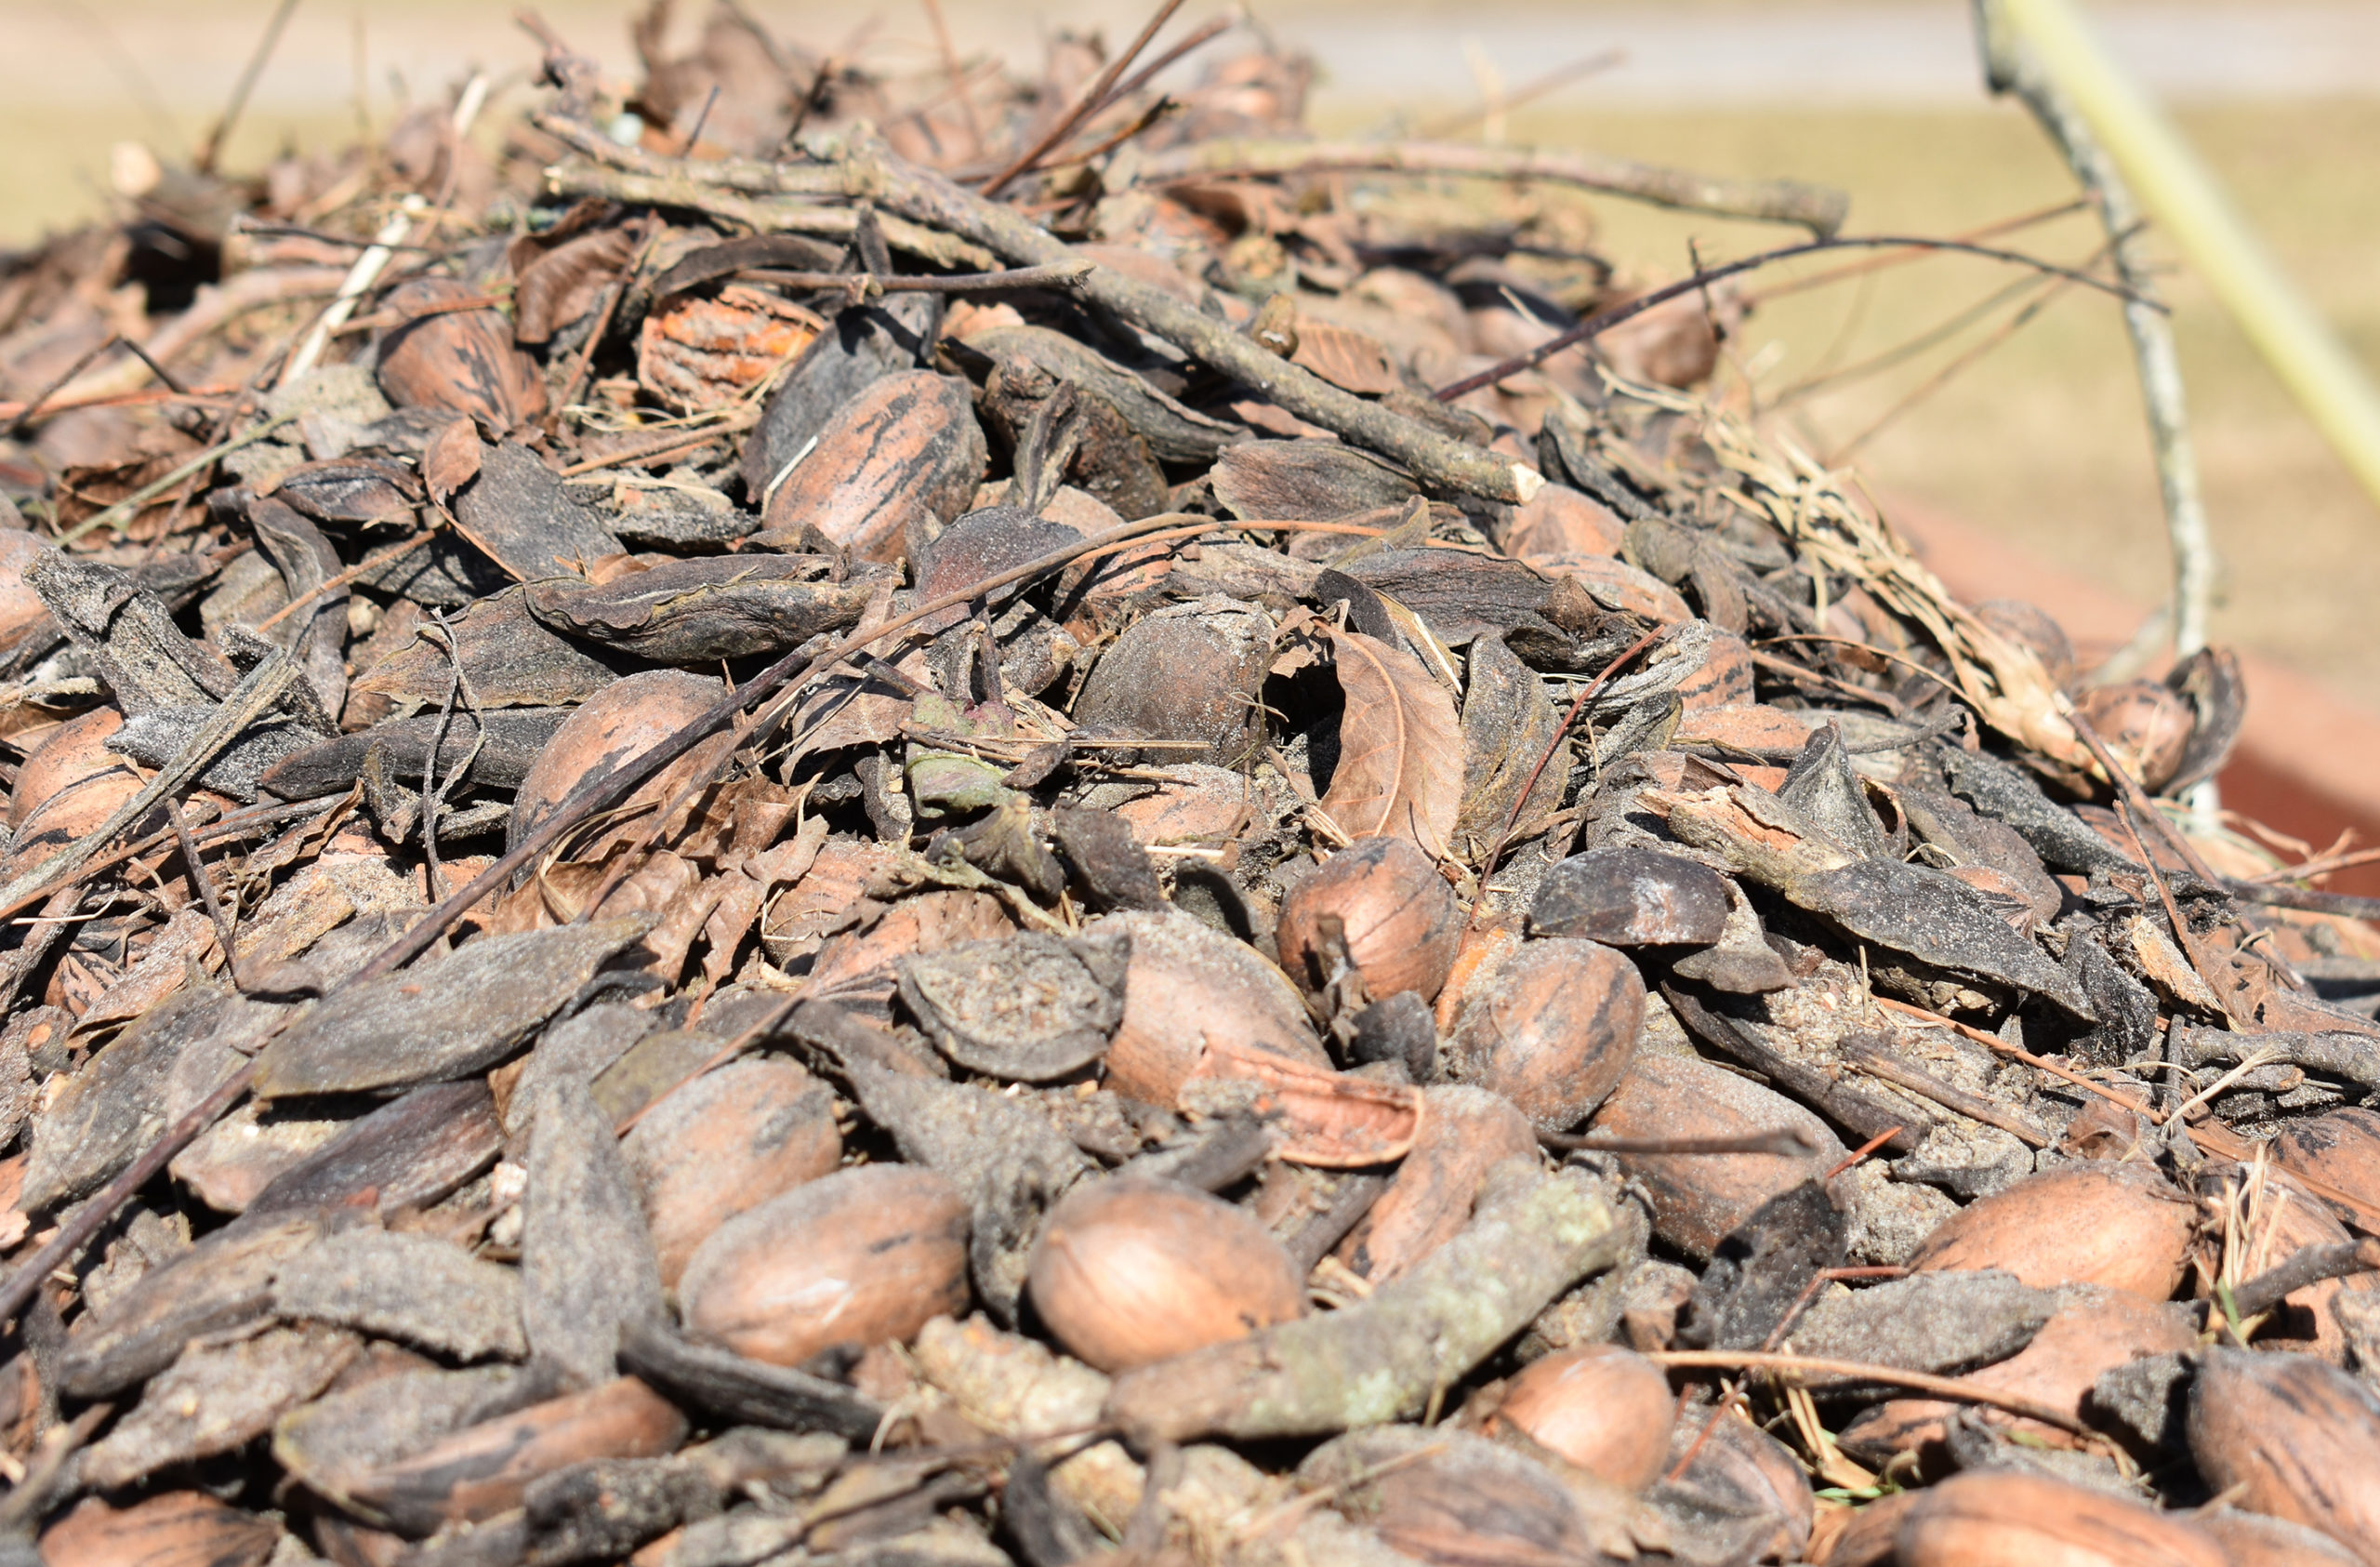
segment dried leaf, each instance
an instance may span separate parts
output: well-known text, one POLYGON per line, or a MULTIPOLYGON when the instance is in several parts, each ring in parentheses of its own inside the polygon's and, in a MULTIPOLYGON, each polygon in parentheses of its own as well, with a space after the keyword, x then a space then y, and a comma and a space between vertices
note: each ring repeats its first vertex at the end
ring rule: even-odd
POLYGON ((1462 744, 1453 700, 1412 655, 1360 632, 1329 631, 1344 704, 1339 726, 1339 758, 1320 806, 1349 838, 1391 834, 1407 837, 1433 859, 1446 857, 1461 806, 1462 744))
POLYGON ((420 465, 423 481, 431 498, 441 506, 448 504, 456 494, 480 474, 485 450, 470 419, 459 418, 441 430, 426 446, 420 465))

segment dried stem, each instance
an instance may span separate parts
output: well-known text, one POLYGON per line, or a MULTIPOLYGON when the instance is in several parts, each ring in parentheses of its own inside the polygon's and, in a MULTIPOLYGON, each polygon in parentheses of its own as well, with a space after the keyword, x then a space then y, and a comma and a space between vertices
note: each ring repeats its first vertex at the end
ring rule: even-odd
MULTIPOLYGON (((2015 251, 1953 240, 1909 236, 1837 236, 1776 248, 1707 269, 1581 321, 1522 353, 1435 390, 1434 397, 1446 403, 1531 368, 1566 349, 1590 339, 1673 299, 1703 292, 1712 283, 1800 256, 1837 250, 1911 248, 1974 256, 2026 267, 2127 299, 2135 298, 2128 288, 2015 251)), ((2151 301, 2148 307, 2161 312, 2165 308, 2151 301)))
POLYGON ((2004 1392, 1964 1378, 1941 1376, 1873 1363, 1806 1357, 1781 1352, 1716 1349, 1653 1351, 1646 1356, 1659 1366, 1678 1368, 1764 1370, 1788 1374, 1799 1372, 1854 1378, 1906 1388, 1946 1399, 1993 1406, 2082 1436, 2095 1434, 2071 1413, 2016 1393, 2004 1392))
POLYGON ((2364 1241, 2305 1246, 2279 1264, 2232 1290, 2233 1312, 2241 1320, 2260 1315, 2281 1304, 2291 1294, 2324 1281, 2380 1269, 2380 1241, 2364 1241))
POLYGON ((221 152, 245 110, 254 87, 297 6, 298 0, 282 0, 236 82, 231 100, 205 140, 193 160, 197 172, 210 175, 217 166, 221 152))
POLYGON ((1218 139, 1199 142, 1155 155, 1143 166, 1140 181, 1156 185, 1188 180, 1337 172, 1394 174, 1557 183, 1684 210, 1798 225, 1822 237, 1836 234, 1847 211, 1848 196, 1843 192, 1790 180, 1747 181, 1718 179, 1595 154, 1422 143, 1384 144, 1218 139))
POLYGON ((997 198, 1008 184, 1033 168, 1104 103, 1111 89, 1183 4, 1184 0, 1161 0, 1159 7, 1131 43, 1083 90, 1073 106, 1052 126, 983 187, 986 198, 997 198))
POLYGON ((2150 262, 2142 239, 2146 215, 2082 116, 2018 41, 1998 0, 1975 0, 1976 21, 1990 88, 2016 96, 2039 121, 2098 209, 2109 236, 2115 272, 2127 290, 2124 312, 2142 390, 2173 557, 2175 617, 2173 639, 2177 658, 2205 646, 2216 572, 2188 426, 2183 381, 2169 320, 2158 302, 2150 262))

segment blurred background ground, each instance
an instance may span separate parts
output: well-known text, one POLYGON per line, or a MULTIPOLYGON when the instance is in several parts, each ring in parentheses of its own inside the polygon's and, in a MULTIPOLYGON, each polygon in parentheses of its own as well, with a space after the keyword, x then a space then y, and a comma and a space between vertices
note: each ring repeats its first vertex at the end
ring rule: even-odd
MULTIPOLYGON (((1851 192, 1854 232, 1950 234, 2063 200, 2071 183, 2028 117, 1982 96, 1962 1, 1454 5, 1439 0, 1276 0, 1255 21, 1319 60, 1314 120, 1327 133, 1365 134, 1426 124, 1581 58, 1617 48, 1625 60, 1505 117, 1507 141, 1593 149, 1717 173, 1805 178, 1851 192)), ((1928 396, 1908 400, 2007 319, 2013 300, 1906 361, 1891 355, 2017 280, 1986 262, 1937 259, 1763 302, 1734 346, 1737 383, 1883 496, 1943 511, 2146 609, 2162 599, 2166 567, 2156 496, 2121 324, 2106 299, 2069 291, 1928 396)), ((2092 4, 2112 47, 2162 96, 2289 270, 2366 363, 2380 366, 2380 6, 2328 0, 2193 4, 2092 4)), ((2360 493, 2195 278, 2176 271, 2170 283, 2213 522, 2228 573, 2217 637, 2281 660, 2380 712, 2380 511, 2360 493)), ((0 13, 0 246, 23 244, 103 203, 110 146, 130 137, 184 154, 218 111, 272 8, 271 0, 8 0, 0 13)), ((284 145, 350 137, 484 66, 518 88, 536 59, 506 7, 425 0, 302 0, 225 164, 250 168, 284 145)), ((959 49, 1030 63, 1059 27, 1129 37, 1146 13, 1113 0, 945 1, 959 49)), ((1597 203, 1610 253, 1656 275, 1778 242, 1778 232, 1608 202, 1597 203)), ((784 37, 889 65, 923 63, 931 36, 919 9, 894 0, 871 26, 859 7, 749 2, 748 12, 784 37)), ((625 4, 558 0, 543 11, 579 48, 630 74, 625 4)), ((2018 243, 2077 262, 2097 244, 2089 221, 2074 218, 2029 232, 2018 243)), ((1794 275, 1780 269, 1752 281, 1757 295, 1794 275)), ((1208 10, 1193 0, 1176 31, 1208 10)))

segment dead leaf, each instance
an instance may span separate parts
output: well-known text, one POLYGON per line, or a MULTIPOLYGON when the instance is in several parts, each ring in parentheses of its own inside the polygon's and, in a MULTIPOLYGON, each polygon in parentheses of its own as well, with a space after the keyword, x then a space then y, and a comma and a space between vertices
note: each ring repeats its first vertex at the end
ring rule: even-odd
POLYGON ((1382 395, 1404 386, 1388 348, 1368 334, 1302 316, 1296 326, 1297 347, 1291 357, 1292 362, 1346 391, 1363 395, 1382 395))
POLYGON ((443 506, 480 473, 483 449, 471 418, 456 418, 439 432, 427 445, 420 462, 423 478, 432 500, 443 506))
POLYGON ((1340 758, 1319 806, 1351 839, 1392 833, 1406 836, 1433 859, 1445 857, 1461 803, 1462 746, 1454 700, 1413 655, 1362 633, 1329 629, 1344 704, 1339 728, 1340 758))

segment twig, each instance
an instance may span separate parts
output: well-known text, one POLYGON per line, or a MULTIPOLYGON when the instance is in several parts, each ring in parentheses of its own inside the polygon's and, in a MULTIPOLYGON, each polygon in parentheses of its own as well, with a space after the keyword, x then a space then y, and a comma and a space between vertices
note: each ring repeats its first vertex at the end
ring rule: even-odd
POLYGON ((1078 293, 1091 264, 1085 261, 958 274, 888 274, 800 272, 764 268, 740 269, 734 274, 802 289, 845 288, 867 295, 906 292, 964 294, 1048 288, 1078 293))
MULTIPOLYGON (((1921 249, 1903 253, 1880 255, 1788 280, 1758 291, 1748 291, 1741 297, 1745 304, 1754 306, 1805 291, 1926 259, 1930 253, 1921 249)), ((2089 204, 2077 199, 2056 203, 1955 233, 1949 237, 1964 242, 1976 242, 2016 232, 2078 212, 2089 204)))
POLYGON ((358 564, 326 579, 315 591, 281 608, 258 623, 253 630, 262 636, 282 620, 298 612, 314 607, 323 597, 361 578, 430 542, 435 536, 435 529, 420 533, 384 551, 371 555, 358 564))
POLYGON ((408 237, 415 217, 424 209, 423 199, 416 194, 407 196, 375 234, 375 243, 354 260, 333 299, 284 365, 276 385, 290 385, 313 368, 335 333, 353 312, 357 300, 373 287, 394 257, 395 247, 408 237))
POLYGON ((2220 883, 2240 899, 2265 906, 2286 908, 2363 920, 2380 920, 2380 898, 2290 886, 2227 879, 2220 883))
MULTIPOLYGON (((856 231, 856 216, 853 209, 820 206, 817 202, 737 194, 721 188, 721 183, 687 175, 646 173, 641 169, 565 166, 547 171, 548 186, 557 193, 602 196, 628 205, 696 209, 757 232, 802 232, 849 241, 856 231)), ((888 244, 942 267, 989 268, 996 259, 983 247, 895 218, 883 221, 888 244)), ((552 128, 549 117, 535 117, 542 128, 552 128)))
POLYGON ((113 1214, 178 1153, 244 1097, 258 1072, 263 1042, 259 1042, 258 1055, 250 1056, 233 1074, 165 1131, 113 1179, 61 1221, 52 1240, 21 1264, 0 1289, 0 1323, 12 1320, 53 1270, 67 1262, 112 1218, 113 1214))
POLYGON ((1789 1127, 1768 1132, 1734 1136, 1662 1138, 1624 1138, 1540 1132, 1540 1145, 1567 1151, 1595 1151, 1639 1156, 1715 1156, 1747 1154, 1798 1156, 1817 1151, 1817 1143, 1805 1129, 1789 1127))
POLYGON ((2368 847, 2346 852, 2329 853, 2237 881, 2261 885, 2316 879, 2380 860, 2380 848, 2368 847))
POLYGON ((1646 1358, 1664 1367, 1812 1373, 1906 1388, 1945 1399, 1995 1407, 2082 1436, 2096 1434, 2071 1413, 2019 1394, 1994 1389, 1968 1379, 1936 1375, 1873 1363, 1817 1358, 1770 1351, 1714 1349, 1648 1351, 1646 1358))
POLYGON ((678 454, 751 427, 759 421, 759 410, 748 406, 734 410, 725 418, 695 429, 681 429, 663 432, 654 440, 611 454, 583 459, 560 469, 560 477, 567 478, 624 463, 643 461, 678 454))
POLYGON ((1100 106, 1101 110, 1129 98, 1145 86, 1170 66, 1230 30, 1241 18, 1234 14, 1211 19, 1159 54, 1111 90, 1100 106))
POLYGON ((429 888, 434 896, 443 896, 446 889, 437 846, 438 817, 456 781, 466 776, 485 744, 487 727, 475 695, 471 690, 456 640, 441 611, 431 610, 431 618, 451 666, 450 684, 427 748, 421 784, 422 825, 429 888), (464 758, 440 780, 436 762, 445 739, 458 694, 462 697, 474 725, 473 738, 464 758))
POLYGON ((220 153, 244 111, 258 77, 274 50, 284 30, 297 6, 298 0, 282 0, 257 46, 244 67, 227 108, 207 135, 193 161, 197 172, 209 175, 215 171, 220 153))
POLYGON ((721 91, 720 84, 714 82, 692 126, 682 140, 680 151, 681 156, 692 154, 699 139, 699 136, 719 99, 721 91))
POLYGON ((1823 237, 1836 234, 1847 210, 1848 195, 1839 191, 1791 181, 1743 181, 1712 178, 1612 157, 1527 150, 1410 143, 1398 145, 1216 139, 1156 154, 1143 167, 1141 182, 1157 184, 1199 179, 1333 172, 1449 176, 1506 181, 1535 180, 1563 184, 1684 210, 1797 225, 1823 237))
POLYGON ((418 955, 475 904, 590 817, 612 808, 753 704, 792 684, 796 691, 853 655, 935 615, 1005 586, 1048 573, 1081 558, 1148 542, 1168 533, 1189 538, 1212 529, 1212 519, 1196 519, 1196 527, 1183 527, 1179 513, 1159 513, 1067 546, 929 601, 875 629, 856 632, 810 657, 795 648, 703 713, 614 771, 582 784, 547 819, 463 888, 432 907, 406 934, 384 949, 347 982, 352 985, 391 971, 418 955))
MULTIPOLYGON (((550 173, 549 183, 632 202, 665 199, 630 192, 667 188, 676 203, 713 211, 718 198, 706 182, 744 183, 867 202, 929 230, 940 230, 1018 265, 1050 265, 1089 259, 1022 214, 963 189, 941 175, 903 161, 877 139, 819 138, 811 144, 828 162, 815 166, 761 165, 750 160, 723 160, 718 165, 667 165, 614 144, 588 126, 549 114, 534 123, 591 159, 620 168, 668 167, 666 176, 623 175, 566 167, 550 173)), ((1178 299, 1104 267, 1094 266, 1084 278, 1084 298, 1255 391, 1299 418, 1400 462, 1426 485, 1512 503, 1524 503, 1542 486, 1542 477, 1527 465, 1463 442, 1333 386, 1178 299)))
POLYGON ((1913 247, 1972 256, 2023 266, 2126 299, 2133 297, 2125 287, 2013 251, 1952 240, 1908 236, 1835 236, 1774 249, 1706 269, 1580 322, 1521 354, 1435 390, 1433 396, 1445 403, 1533 367, 1561 351, 1598 336, 1671 299, 1703 291, 1712 283, 1794 257, 1843 249, 1913 247))
POLYGON ((939 0, 921 0, 949 83, 950 95, 957 100, 972 142, 972 153, 979 155, 985 148, 985 139, 979 113, 967 88, 965 73, 952 40, 939 0))
POLYGON ((112 333, 80 355, 64 372, 53 379, 15 416, 7 430, 8 438, 14 440, 21 437, 37 413, 95 362, 121 340, 121 334, 112 333))
POLYGON ((156 359, 145 346, 134 339, 126 337, 124 346, 137 358, 173 393, 182 396, 190 395, 190 388, 156 359))
POLYGON ((1964 1117, 2002 1129, 2035 1149, 2048 1148, 2053 1140, 2041 1127, 1981 1096, 1956 1088, 1875 1048, 1848 1040, 1840 1048, 1841 1056, 1856 1069, 1936 1103, 1964 1117))
POLYGON ((1848 1152, 1823 1175, 1819 1183, 1824 1186, 1857 1165, 1906 1130, 1905 1126, 1897 1124, 1877 1132, 1858 1147, 1848 1152))
POLYGON ((2223 885, 2224 879, 2217 876, 2174 825, 2159 811, 2146 790, 2120 763, 2095 730, 2061 691, 2052 691, 2052 702, 2058 714, 2067 721, 2135 814, 2147 817, 2191 872, 2209 885, 2223 885))
POLYGON ((1823 456, 1824 466, 1838 467, 1846 463, 1863 447, 1913 408, 1946 387, 1953 379, 2016 335, 2061 298, 2069 286, 2062 280, 2035 281, 2036 295, 1990 331, 1901 396, 1856 434, 1823 456))
POLYGON ((163 803, 165 817, 181 854, 189 878, 217 930, 227 970, 236 987, 240 979, 233 949, 234 929, 217 895, 215 887, 176 802, 169 797, 163 803))
POLYGON ((656 224, 606 291, 588 337, 556 402, 557 410, 575 403, 591 378, 594 359, 608 331, 618 308, 630 290, 636 277, 650 258, 667 229, 656 224))
POLYGON ((53 879, 81 867, 124 830, 141 818, 163 800, 192 782, 246 725, 268 710, 300 678, 300 665, 284 649, 270 656, 250 671, 199 727, 173 760, 97 828, 0 886, 0 905, 10 904, 46 887, 53 879))
POLYGON ((1978 36, 1985 57, 1987 84, 1994 93, 2012 93, 2023 101, 2058 148, 2078 181, 2095 202, 2108 233, 2116 274, 2127 290, 2124 309, 2150 433, 2173 559, 2176 615, 2174 632, 2175 656, 2184 658, 2205 645, 2217 569, 2202 501, 2179 363, 2168 316, 2158 303, 2152 268, 2142 237, 2146 216, 2087 123, 2016 38, 1998 0, 1975 0, 1978 36))
MULTIPOLYGON (((1579 59, 1544 73, 1504 95, 1496 107, 1505 113, 1571 84, 1626 62, 1627 50, 1614 48, 1579 59)), ((1482 105, 1422 126, 1421 136, 1426 140, 1438 140, 1468 130, 1487 118, 1489 111, 1482 105)))
POLYGON ((54 1498, 52 1493, 70 1459, 114 1412, 113 1402, 100 1401, 82 1411, 70 1422, 57 1424, 42 1434, 18 1484, 0 1499, 0 1530, 12 1534, 32 1531, 54 1498))
POLYGON ((1170 97, 1160 96, 1144 110, 1118 129, 1086 149, 1046 160, 1041 166, 1045 169, 1074 166, 1096 159, 1144 132, 1165 116, 1179 107, 1170 97))
POLYGON ((2315 1283, 2380 1268, 2380 1241, 2369 1239, 2356 1242, 2305 1246, 2283 1261, 2232 1290, 2233 1314, 2241 1319, 2261 1315, 2281 1304, 2288 1295, 2315 1283))
POLYGON ((998 198, 1008 184, 1034 167, 1039 160, 1063 142, 1104 102, 1110 90, 1183 4, 1184 0, 1164 0, 1136 37, 1083 90, 1073 106, 1052 126, 983 187, 985 198, 998 198))
MULTIPOLYGON (((338 806, 344 797, 333 796, 302 802, 249 807, 192 829, 193 839, 203 843, 293 818, 322 815, 338 806)), ((24 909, 54 897, 77 884, 162 845, 172 836, 170 829, 163 829, 83 865, 76 881, 40 889, 0 906, 0 919, 13 916, 24 909)))

